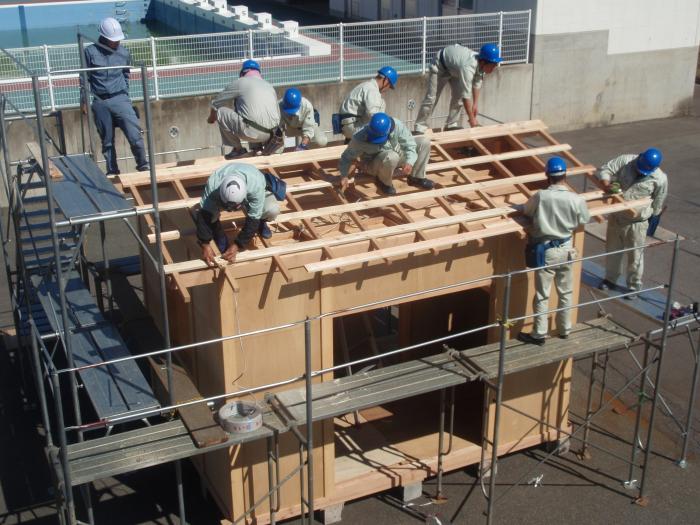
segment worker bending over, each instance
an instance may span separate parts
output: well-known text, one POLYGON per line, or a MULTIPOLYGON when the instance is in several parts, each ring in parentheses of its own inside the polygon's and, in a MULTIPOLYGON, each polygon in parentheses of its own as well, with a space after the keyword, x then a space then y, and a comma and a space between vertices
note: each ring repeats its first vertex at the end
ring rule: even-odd
MULTIPOLYGON (((566 162, 559 157, 553 157, 547 162, 546 171, 549 184, 547 188, 536 193, 524 204, 523 213, 533 221, 529 233, 529 241, 526 255, 528 266, 532 268, 559 264, 577 259, 577 253, 572 244, 572 233, 580 226, 588 222, 590 217, 585 200, 580 196, 569 190, 565 182, 566 162)), ((558 309, 571 307, 573 283, 571 263, 549 268, 542 268, 535 271, 535 296, 533 302, 533 310, 536 315, 532 333, 520 332, 517 337, 520 341, 543 346, 548 330, 548 316, 544 314, 549 308, 549 298, 553 279, 558 293, 558 309)), ((567 339, 571 328, 570 308, 556 312, 556 327, 560 338, 567 339)))
MULTIPOLYGON (((320 129, 315 117, 316 113, 310 101, 302 96, 301 92, 295 88, 291 88, 286 90, 283 98, 279 101, 279 105, 281 113, 281 121, 280 126, 285 136, 300 138, 294 151, 300 151, 308 149, 311 142, 320 147, 324 147, 327 143, 327 139, 324 132, 320 129)), ((284 150, 284 145, 282 144, 278 151, 280 153, 284 150)))
POLYGON ((274 139, 280 123, 280 113, 274 88, 262 78, 259 64, 253 60, 245 60, 239 74, 239 78, 230 83, 211 103, 211 109, 207 122, 211 124, 218 122, 223 144, 233 148, 225 157, 230 160, 246 154, 247 150, 242 146, 241 141, 248 141, 252 149, 261 147, 274 139))
MULTIPOLYGON (((86 67, 91 68, 125 66, 119 69, 106 69, 87 72, 88 83, 93 97, 91 106, 96 127, 102 143, 102 150, 106 163, 106 174, 111 175, 120 174, 117 162, 116 148, 114 143, 116 126, 121 129, 128 140, 138 171, 147 171, 149 166, 138 116, 129 97, 129 83, 131 58, 129 50, 119 44, 125 37, 119 22, 113 18, 105 18, 100 22, 98 43, 86 47, 84 51, 86 67)), ((87 99, 82 100, 82 112, 87 113, 87 99)))
POLYGON ((377 177, 377 186, 382 193, 393 196, 396 192, 392 182, 392 178, 397 167, 406 176, 408 184, 425 189, 433 189, 433 182, 426 178, 425 170, 430 151, 430 140, 424 137, 414 138, 406 126, 400 121, 384 113, 375 113, 369 123, 354 134, 351 141, 343 153, 339 162, 340 186, 343 191, 347 188, 350 165, 359 158, 360 162, 360 170, 377 177))
POLYGON ((497 44, 487 43, 482 46, 479 54, 458 44, 454 44, 439 50, 437 54, 433 59, 428 71, 427 90, 415 123, 415 132, 424 133, 429 129, 428 120, 432 115, 435 105, 448 81, 451 89, 451 100, 448 118, 444 130, 459 129, 462 105, 465 109, 470 127, 478 126, 477 118, 479 97, 484 76, 493 72, 498 63, 502 61, 497 44))
MULTIPOLYGON (((668 187, 667 176, 659 167, 663 159, 662 153, 657 149, 651 148, 638 155, 628 154, 619 156, 605 163, 599 171, 598 176, 604 187, 610 191, 621 192, 625 200, 633 200, 651 197, 651 203, 644 208, 637 210, 637 216, 632 216, 627 212, 619 212, 609 216, 606 237, 606 252, 644 245, 649 224, 657 223, 667 195, 668 187)), ((605 279, 599 287, 605 290, 617 287, 616 283, 622 272, 623 259, 627 261, 627 285, 631 292, 642 289, 643 261, 643 252, 641 248, 627 252, 607 255, 605 279)), ((624 298, 635 299, 636 294, 624 298)))
POLYGON ((270 173, 263 173, 252 165, 240 163, 230 163, 218 169, 209 177, 202 196, 196 220, 198 242, 202 249, 202 258, 209 264, 213 264, 215 254, 210 242, 214 240, 224 259, 233 263, 238 252, 244 250, 257 232, 264 239, 270 238, 272 234, 267 222, 276 218, 279 213, 278 201, 285 199, 286 183, 270 173), (245 223, 233 243, 229 242, 220 222, 220 215, 222 210, 229 212, 242 210, 246 213, 245 223))
POLYGON ((341 104, 338 114, 333 115, 334 133, 341 133, 346 137, 346 144, 358 129, 369 122, 372 115, 385 111, 385 102, 381 94, 391 89, 395 89, 398 79, 398 74, 393 67, 385 66, 378 70, 376 77, 354 87, 341 104))

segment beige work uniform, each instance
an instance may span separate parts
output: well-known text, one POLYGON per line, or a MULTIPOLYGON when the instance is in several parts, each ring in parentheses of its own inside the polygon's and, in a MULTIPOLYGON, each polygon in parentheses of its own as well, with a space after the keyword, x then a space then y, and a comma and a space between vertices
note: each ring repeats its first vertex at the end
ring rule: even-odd
POLYGON ((430 151, 430 140, 425 137, 413 137, 407 127, 399 119, 394 119, 394 128, 385 144, 373 144, 367 140, 367 126, 361 128, 354 136, 343 153, 339 162, 339 170, 341 177, 347 177, 351 163, 359 158, 365 165, 367 173, 376 176, 384 185, 391 186, 395 169, 405 164, 409 164, 413 167, 411 177, 421 179, 426 177, 425 171, 430 151))
POLYGON ((376 79, 371 79, 354 87, 342 103, 339 110, 339 115, 350 115, 341 121, 343 135, 350 140, 354 134, 362 126, 369 122, 373 114, 385 111, 385 102, 382 96, 376 79))
MULTIPOLYGON (((545 266, 568 262, 577 258, 577 253, 572 244, 571 237, 574 230, 589 221, 590 217, 585 200, 561 184, 554 184, 532 196, 524 206, 524 214, 532 219, 532 227, 529 233, 532 242, 537 243, 568 239, 557 247, 551 247, 545 251, 545 266)), ((542 339, 548 332, 548 316, 544 314, 549 310, 549 303, 552 281, 554 281, 558 296, 557 308, 566 308, 571 306, 573 289, 572 268, 571 263, 555 267, 535 270, 535 296, 533 302, 533 310, 536 315, 531 336, 542 339)), ((567 309, 556 312, 556 325, 559 335, 568 335, 571 329, 571 311, 567 309)))
POLYGON ((459 127, 463 100, 472 98, 474 89, 481 89, 484 73, 479 66, 478 54, 471 50, 458 44, 453 44, 439 51, 432 61, 428 71, 427 90, 415 123, 415 132, 423 133, 429 129, 428 121, 445 86, 449 82, 451 90, 451 97, 449 113, 445 129, 459 127))
MULTIPOLYGON (((281 120, 280 124, 285 136, 299 138, 308 137, 312 143, 320 147, 325 147, 328 141, 325 134, 316 123, 314 119, 314 109, 310 101, 302 96, 301 106, 299 110, 296 114, 290 114, 284 111, 283 106, 283 100, 279 101, 281 120)), ((285 149, 283 143, 277 152, 280 153, 285 149)))
MULTIPOLYGON (((638 214, 635 218, 623 212, 616 213, 609 216, 606 237, 606 252, 645 245, 648 220, 651 216, 660 214, 667 195, 668 187, 666 174, 658 168, 648 176, 643 176, 637 171, 636 162, 638 155, 626 154, 611 160, 602 166, 598 175, 601 180, 619 183, 625 200, 634 200, 648 197, 652 199, 650 206, 637 210, 638 214)), ((632 290, 642 289, 643 263, 643 248, 610 255, 606 259, 606 279, 615 284, 623 273, 623 264, 626 258, 626 284, 632 290)))

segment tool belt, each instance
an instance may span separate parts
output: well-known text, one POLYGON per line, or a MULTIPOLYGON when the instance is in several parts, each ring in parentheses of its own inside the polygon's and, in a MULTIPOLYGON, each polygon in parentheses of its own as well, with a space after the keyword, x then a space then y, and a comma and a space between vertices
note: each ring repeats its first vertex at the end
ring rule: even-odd
POLYGON ((537 243, 527 244, 525 252, 526 266, 529 268, 538 268, 545 265, 545 253, 548 249, 559 247, 570 241, 571 237, 560 239, 554 239, 549 241, 537 243))
POLYGON ((278 201, 283 201, 286 196, 286 189, 287 185, 285 181, 268 172, 263 172, 266 182, 266 190, 272 193, 278 201))
POLYGON ((357 115, 347 114, 341 114, 335 113, 337 114, 332 114, 331 120, 334 134, 341 134, 343 125, 342 126, 342 121, 349 118, 353 118, 358 119, 357 115))
POLYGON ((245 117, 241 117, 244 122, 249 126, 257 130, 268 134, 272 137, 274 133, 275 129, 276 128, 269 129, 262 126, 250 120, 245 117))

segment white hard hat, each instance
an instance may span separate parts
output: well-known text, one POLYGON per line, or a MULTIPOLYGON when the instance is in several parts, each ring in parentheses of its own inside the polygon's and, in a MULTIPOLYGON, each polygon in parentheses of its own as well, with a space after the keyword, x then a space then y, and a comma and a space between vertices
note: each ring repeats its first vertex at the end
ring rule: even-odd
POLYGON ((98 31, 100 35, 108 40, 115 42, 122 41, 125 37, 120 24, 116 19, 110 17, 103 19, 100 23, 98 31))
POLYGON ((223 180, 219 187, 220 198, 224 205, 230 204, 237 205, 241 204, 246 197, 247 193, 247 190, 245 182, 242 177, 235 175, 227 175, 223 180))

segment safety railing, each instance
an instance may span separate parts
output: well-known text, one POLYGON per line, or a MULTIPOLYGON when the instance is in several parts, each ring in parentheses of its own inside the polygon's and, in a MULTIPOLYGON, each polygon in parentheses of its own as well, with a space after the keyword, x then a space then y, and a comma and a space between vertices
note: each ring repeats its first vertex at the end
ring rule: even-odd
MULTIPOLYGON (((529 62, 529 50, 531 11, 508 12, 300 27, 295 36, 276 28, 220 33, 125 40, 123 44, 130 50, 134 64, 146 64, 152 84, 150 96, 154 99, 211 94, 220 90, 236 75, 242 61, 252 57, 262 62, 266 78, 274 85, 295 85, 368 78, 382 65, 392 65, 400 73, 424 73, 439 49, 449 44, 457 42, 475 50, 488 41, 500 44, 505 64, 525 63, 529 62)), ((22 111, 34 111, 31 81, 25 70, 39 77, 43 107, 54 110, 79 106, 78 82, 80 63, 77 43, 10 49, 0 57, 0 90, 22 111)), ((132 99, 141 100, 140 82, 132 82, 131 93, 132 99)))

